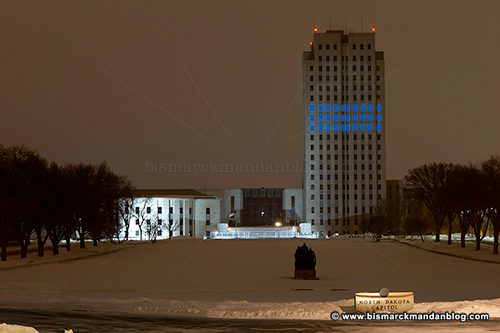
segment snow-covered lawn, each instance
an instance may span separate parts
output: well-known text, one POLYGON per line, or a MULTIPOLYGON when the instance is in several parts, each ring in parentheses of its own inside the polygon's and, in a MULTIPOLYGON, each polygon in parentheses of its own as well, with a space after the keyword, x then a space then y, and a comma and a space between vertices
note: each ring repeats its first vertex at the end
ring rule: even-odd
POLYGON ((396 291, 415 291, 416 312, 436 311, 489 312, 491 316, 500 317, 500 282, 500 265, 474 261, 436 254, 388 240, 375 243, 367 238, 337 238, 325 240, 305 240, 315 250, 318 262, 317 269, 318 280, 293 280, 293 255, 296 247, 305 241, 296 239, 218 240, 179 239, 159 242, 155 244, 128 245, 128 249, 85 259, 5 270, 0 270, 0 296, 3 306, 41 307, 49 309, 110 311, 160 315, 187 315, 226 318, 328 319, 331 311, 353 312, 353 294, 359 291, 377 291, 383 287, 396 291))

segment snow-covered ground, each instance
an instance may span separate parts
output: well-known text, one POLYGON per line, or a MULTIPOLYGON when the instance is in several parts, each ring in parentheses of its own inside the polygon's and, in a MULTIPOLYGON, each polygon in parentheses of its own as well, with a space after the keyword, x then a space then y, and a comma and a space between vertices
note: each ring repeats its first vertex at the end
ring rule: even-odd
POLYGON ((305 240, 315 250, 318 261, 317 270, 318 280, 293 280, 293 255, 296 247, 305 241, 296 239, 218 240, 179 239, 150 244, 128 245, 128 249, 86 259, 4 270, 10 263, 0 263, 0 298, 4 307, 38 308, 71 311, 103 311, 157 316, 162 315, 193 316, 215 318, 288 319, 328 319, 332 311, 353 312, 353 293, 360 291, 377 291, 383 287, 396 291, 414 291, 416 305, 413 311, 418 312, 436 311, 487 312, 493 317, 500 317, 500 265, 441 255, 389 240, 375 243, 367 238, 336 238, 332 239, 305 240))

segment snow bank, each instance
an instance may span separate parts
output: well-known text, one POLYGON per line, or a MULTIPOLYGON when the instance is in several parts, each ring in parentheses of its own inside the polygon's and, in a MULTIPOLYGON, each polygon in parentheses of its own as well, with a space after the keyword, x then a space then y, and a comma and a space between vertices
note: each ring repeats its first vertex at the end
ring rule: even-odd
POLYGON ((0 324, 0 333, 38 333, 38 331, 31 327, 22 326, 16 325, 10 325, 5 323, 1 323, 3 324, 0 324))
POLYGON ((334 302, 288 302, 283 303, 271 302, 226 301, 218 302, 185 301, 167 300, 158 300, 144 299, 138 304, 131 301, 129 309, 136 313, 147 314, 155 314, 179 316, 192 316, 214 318, 239 319, 278 319, 301 320, 329 320, 331 311, 336 311, 341 312, 342 308, 353 307, 353 300, 345 300, 334 302))
MULTIPOLYGON (((121 305, 136 313, 181 316, 193 316, 213 318, 240 319, 277 319, 300 320, 330 320, 330 312, 335 311, 341 313, 345 312, 350 313, 355 312, 353 299, 348 299, 332 302, 286 302, 282 303, 270 302, 229 301, 215 302, 186 301, 166 300, 155 300, 145 298, 141 300, 121 302, 121 305)), ((491 318, 500 318, 500 297, 499 299, 449 302, 434 302, 416 303, 414 308, 410 312, 426 313, 431 311, 441 313, 447 312, 468 313, 488 313, 491 318)))

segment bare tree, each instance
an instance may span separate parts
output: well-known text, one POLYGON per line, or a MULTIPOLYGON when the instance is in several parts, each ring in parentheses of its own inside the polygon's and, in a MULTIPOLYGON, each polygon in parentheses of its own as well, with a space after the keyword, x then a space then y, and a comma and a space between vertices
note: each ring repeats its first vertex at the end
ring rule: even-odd
POLYGON ((432 217, 435 228, 435 241, 438 242, 440 241, 441 226, 445 219, 447 214, 446 207, 447 181, 448 171, 451 165, 443 163, 432 163, 428 164, 425 164, 417 168, 411 169, 405 179, 407 187, 414 193, 415 197, 425 205, 432 217))
POLYGON ((386 202, 382 200, 374 213, 368 217, 364 217, 362 218, 360 227, 363 233, 370 232, 373 236, 373 240, 377 242, 381 240, 383 234, 389 231, 389 219, 388 215, 386 202))
POLYGON ((15 196, 13 195, 11 190, 12 186, 12 180, 10 176, 10 172, 14 166, 13 162, 9 155, 4 147, 0 145, 0 249, 0 257, 1 261, 6 261, 7 257, 7 246, 11 238, 10 229, 10 223, 15 211, 15 196))
POLYGON ((464 166, 459 164, 448 164, 447 171, 445 189, 445 193, 443 199, 444 208, 445 212, 446 219, 448 223, 448 231, 447 235, 448 237, 447 244, 450 245, 452 244, 452 237, 453 223, 459 214, 460 210, 459 203, 460 205, 460 189, 459 189, 463 172, 464 166))
POLYGON ((151 202, 151 198, 144 198, 142 204, 137 203, 135 207, 134 206, 133 216, 136 218, 137 222, 136 224, 139 226, 140 239, 142 242, 143 230, 143 226, 147 219, 148 213, 147 214, 147 209, 149 206, 151 202))
POLYGON ((406 234, 409 235, 411 240, 415 234, 424 242, 425 240, 424 236, 428 233, 431 228, 429 221, 425 217, 423 210, 422 203, 415 199, 409 198, 404 198, 402 206, 403 206, 403 228, 406 234))
POLYGON ((486 211, 486 216, 493 226, 493 235, 494 239, 493 246, 493 254, 498 254, 500 226, 500 156, 493 156, 482 163, 481 168, 484 175, 486 184, 484 189, 486 193, 485 197, 487 206, 486 211))
POLYGON ((131 194, 125 193, 119 201, 118 210, 119 217, 123 225, 124 236, 124 240, 128 240, 129 236, 130 224, 134 215, 134 209, 136 202, 135 197, 131 194))
POLYGON ((16 213, 13 217, 11 225, 13 235, 20 246, 21 258, 26 258, 31 237, 37 225, 41 223, 39 216, 41 211, 41 203, 43 184, 45 175, 47 168, 47 161, 36 152, 23 146, 9 147, 7 151, 15 166, 10 172, 11 184, 14 185, 10 190, 15 198, 15 203, 16 213))
POLYGON ((145 231, 148 238, 151 242, 152 243, 156 243, 157 238, 161 227, 163 225, 163 221, 160 218, 157 212, 155 212, 155 214, 148 219, 146 221, 146 229, 145 231))
POLYGON ((471 226, 476 240, 476 250, 480 250, 480 245, 483 232, 483 227, 486 221, 487 203, 487 195, 485 189, 487 186, 487 180, 483 173, 477 167, 470 165, 462 168, 457 177, 459 185, 456 189, 461 229, 461 246, 465 248, 465 236, 471 226))
POLYGON ((180 230, 180 225, 179 221, 174 219, 173 214, 169 214, 169 218, 166 222, 161 224, 162 229, 166 231, 168 233, 168 237, 169 239, 173 237, 174 232, 180 230))

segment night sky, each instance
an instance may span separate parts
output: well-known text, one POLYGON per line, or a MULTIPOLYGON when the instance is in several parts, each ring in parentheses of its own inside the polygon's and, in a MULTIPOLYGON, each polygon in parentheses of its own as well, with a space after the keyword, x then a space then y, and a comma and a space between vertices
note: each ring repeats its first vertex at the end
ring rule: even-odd
POLYGON ((476 162, 500 152, 500 21, 500 1, 163 1, 16 1, 0 1, 0 143, 7 145, 23 144, 36 149, 47 158, 61 163, 107 161, 117 173, 128 175, 137 188, 165 188, 301 187, 302 175, 294 168, 302 163, 301 54, 308 49, 315 24, 322 31, 332 28, 359 32, 363 16, 364 31, 376 26, 376 49, 385 52, 386 76, 387 179, 402 178, 408 169, 429 161, 476 162), (181 163, 185 172, 163 172, 162 168, 170 163, 181 163), (266 172, 246 172, 238 167, 249 163, 258 169, 264 166, 266 172), (217 165, 231 162, 238 172, 221 172, 217 165), (287 164, 290 172, 272 172, 287 164))

